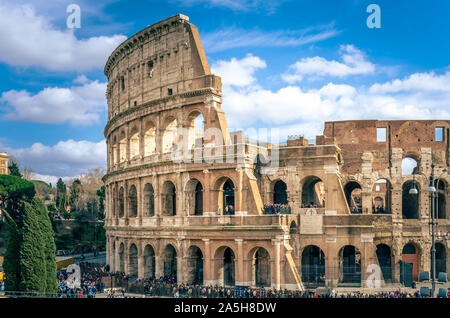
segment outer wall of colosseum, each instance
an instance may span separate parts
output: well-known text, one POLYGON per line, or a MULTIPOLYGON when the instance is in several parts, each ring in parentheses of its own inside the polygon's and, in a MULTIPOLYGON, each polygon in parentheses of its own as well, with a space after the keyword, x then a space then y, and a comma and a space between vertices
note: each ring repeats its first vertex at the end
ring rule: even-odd
POLYGON ((147 27, 124 42, 111 54, 105 67, 107 79, 108 122, 105 128, 108 153, 108 171, 104 179, 106 186, 107 261, 113 269, 138 277, 175 276, 179 282, 207 284, 264 286, 293 289, 321 286, 366 286, 368 265, 375 264, 381 267, 381 284, 396 284, 404 280, 405 263, 413 265, 410 270, 415 281, 419 272, 430 270, 429 196, 426 190, 432 163, 436 180, 438 211, 436 272, 450 269, 450 240, 449 175, 444 172, 449 166, 449 137, 450 121, 360 121, 326 122, 323 136, 317 136, 315 145, 302 137, 280 145, 250 142, 241 132, 229 132, 222 106, 221 78, 211 74, 196 27, 184 15, 177 15, 147 27), (402 172, 402 161, 405 166, 413 164, 418 195, 410 195, 413 175, 402 172), (292 213, 266 214, 272 204, 292 213))

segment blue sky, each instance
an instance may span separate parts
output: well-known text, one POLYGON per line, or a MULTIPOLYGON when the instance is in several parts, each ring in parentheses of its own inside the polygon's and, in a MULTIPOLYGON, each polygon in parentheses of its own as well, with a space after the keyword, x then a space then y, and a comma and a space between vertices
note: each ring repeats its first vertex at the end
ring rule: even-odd
POLYGON ((103 131, 106 121, 106 113, 104 64, 111 51, 126 38, 148 25, 179 13, 186 14, 199 30, 209 63, 214 73, 223 77, 224 102, 223 106, 231 129, 245 129, 263 127, 278 127, 283 138, 291 134, 302 134, 311 139, 322 132, 324 120, 372 119, 449 119, 450 109, 450 2, 445 0, 424 1, 340 0, 282 0, 278 1, 246 0, 239 1, 225 0, 112 1, 71 1, 2 0, 0 5, 0 150, 12 154, 21 165, 30 168, 42 179, 53 182, 56 177, 73 177, 94 167, 105 166, 106 156, 103 131), (81 29, 66 29, 67 5, 77 3, 81 9, 81 29), (369 29, 366 24, 367 16, 366 7, 372 3, 378 4, 381 9, 381 29, 369 29))

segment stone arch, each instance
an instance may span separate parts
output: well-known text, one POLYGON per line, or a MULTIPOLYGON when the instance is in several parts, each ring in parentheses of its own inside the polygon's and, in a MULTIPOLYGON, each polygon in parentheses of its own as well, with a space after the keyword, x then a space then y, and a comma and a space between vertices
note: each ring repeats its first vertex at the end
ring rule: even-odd
POLYGON ((402 164, 401 169, 402 167, 402 175, 408 175, 417 174, 419 170, 420 164, 420 156, 412 153, 408 153, 410 154, 405 155, 402 160, 402 164))
POLYGON ((362 256, 360 250, 356 247, 352 245, 346 245, 339 250, 339 265, 340 269, 339 274, 339 284, 360 285, 361 283, 361 264, 362 256))
POLYGON ((162 214, 166 216, 175 216, 176 214, 176 188, 174 184, 170 181, 165 181, 162 188, 162 203, 163 207, 162 210, 162 214))
POLYGON ((297 225, 295 221, 293 221, 290 223, 290 227, 289 234, 298 234, 298 230, 297 225))
POLYGON ((189 113, 186 120, 188 131, 188 149, 197 148, 201 148, 203 143, 204 133, 204 128, 205 120, 203 114, 198 110, 194 110, 189 113))
POLYGON ((189 180, 186 184, 185 189, 186 197, 186 204, 188 215, 203 215, 203 187, 200 181, 194 178, 189 180))
POLYGON ((163 269, 164 277, 169 278, 175 281, 176 283, 177 279, 177 254, 176 250, 173 245, 169 244, 165 246, 164 253, 164 262, 163 269))
POLYGON ((154 189, 151 183, 146 183, 144 187, 143 197, 144 201, 143 211, 144 217, 151 217, 155 215, 154 206, 154 189))
POLYGON ((218 179, 215 184, 214 189, 217 194, 218 210, 222 212, 223 215, 234 215, 235 211, 235 190, 234 183, 232 179, 224 176, 218 179))
POLYGON ((393 187, 390 181, 386 179, 378 179, 374 184, 372 188, 372 213, 377 214, 391 214, 392 208, 392 191, 393 187))
POLYGON ((121 163, 126 161, 127 159, 127 140, 126 135, 124 131, 121 131, 119 136, 119 162, 121 163))
POLYGON ((270 264, 271 260, 269 252, 265 248, 261 247, 255 247, 249 253, 248 257, 252 262, 252 267, 251 271, 252 275, 252 285, 260 287, 267 287, 271 286, 271 268, 270 264))
POLYGON ((170 116, 168 117, 167 117, 164 123, 164 129, 162 139, 162 152, 165 153, 169 153, 173 151, 175 145, 178 143, 177 136, 178 123, 175 117, 171 116, 170 116))
POLYGON ((150 156, 155 154, 156 152, 156 125, 151 121, 145 121, 144 124, 144 157, 150 156))
POLYGON ((203 254, 200 248, 194 245, 189 247, 187 251, 187 282, 190 284, 199 285, 203 285, 204 279, 204 265, 203 254))
POLYGON ((138 200, 136 187, 135 185, 131 185, 128 196, 129 214, 130 217, 137 217, 138 211, 138 200))
POLYGON ((124 204, 124 188, 122 187, 120 187, 119 191, 119 195, 118 199, 119 203, 119 216, 120 218, 124 217, 124 207, 125 209, 124 204))
POLYGON ((302 187, 302 207, 325 207, 325 186, 323 181, 319 177, 315 176, 308 176, 303 179, 301 183, 302 187))
POLYGON ((214 255, 215 263, 215 272, 217 276, 218 282, 219 285, 230 286, 235 286, 235 254, 232 248, 225 246, 220 246, 216 251, 214 255))
POLYGON ((315 245, 309 245, 304 248, 302 253, 301 264, 302 282, 307 286, 321 286, 325 285, 325 255, 322 249, 315 245))
POLYGON ((447 217, 447 205, 446 207, 447 191, 448 185, 445 179, 439 179, 439 184, 437 179, 436 181, 435 179, 435 186, 437 190, 437 194, 435 203, 436 205, 437 213, 436 218, 439 219, 446 219, 447 217))
POLYGON ((140 136, 137 126, 133 126, 130 133, 131 137, 130 138, 130 159, 135 159, 133 158, 139 157, 140 153, 140 136))
POLYGON ((420 195, 420 184, 416 183, 415 187, 416 187, 418 194, 411 194, 410 191, 413 186, 413 180, 409 180, 404 182, 402 186, 402 219, 419 219, 420 195))
POLYGON ((287 187, 286 183, 282 180, 278 180, 274 183, 273 188, 273 203, 276 204, 288 204, 287 187))
POLYGON ((402 262, 412 264, 412 280, 417 282, 418 278, 418 274, 419 272, 421 251, 419 245, 413 242, 408 242, 410 243, 405 244, 402 249, 402 262))
POLYGON ((362 188, 360 184, 356 181, 350 181, 345 185, 344 190, 347 202, 349 208, 352 213, 362 213, 362 188))
POLYGON ((384 281, 387 282, 392 282, 392 255, 391 248, 387 245, 382 243, 377 245, 376 246, 376 253, 379 266, 380 266, 384 281))
POLYGON ((143 259, 144 263, 144 277, 147 278, 155 278, 156 265, 155 262, 155 252, 153 246, 149 244, 147 244, 144 249, 143 259))
POLYGON ((119 252, 118 250, 119 256, 119 262, 118 271, 122 273, 125 272, 125 249, 123 241, 119 246, 119 252))
POLYGON ((129 256, 128 271, 128 275, 135 278, 138 276, 138 250, 135 244, 133 242, 130 246, 129 251, 129 256))

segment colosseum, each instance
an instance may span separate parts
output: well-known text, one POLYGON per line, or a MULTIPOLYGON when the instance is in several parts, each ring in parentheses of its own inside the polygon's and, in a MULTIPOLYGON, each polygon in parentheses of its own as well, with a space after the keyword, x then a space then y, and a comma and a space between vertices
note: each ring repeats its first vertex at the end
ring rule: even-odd
POLYGON ((108 121, 104 131, 107 143, 106 208, 107 261, 113 271, 120 271, 139 278, 170 276, 183 283, 234 286, 262 286, 280 289, 302 290, 319 286, 339 287, 344 286, 366 287, 372 273, 378 271, 382 287, 418 281, 419 273, 431 269, 430 201, 436 212, 436 276, 450 267, 450 209, 446 204, 449 198, 450 120, 372 120, 325 122, 323 133, 313 142, 301 137, 289 137, 285 144, 252 141, 241 131, 229 131, 222 105, 222 79, 211 73, 197 29, 186 16, 179 14, 147 27, 129 38, 112 52, 103 71, 107 77, 108 121), (433 172, 436 192, 426 192, 433 172), (411 166, 411 171, 405 172, 403 166, 411 166))

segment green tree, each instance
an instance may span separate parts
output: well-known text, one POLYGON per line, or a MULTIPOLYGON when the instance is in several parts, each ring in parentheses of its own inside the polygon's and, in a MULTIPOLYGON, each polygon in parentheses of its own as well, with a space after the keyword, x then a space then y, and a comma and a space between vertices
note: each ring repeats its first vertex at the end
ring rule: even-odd
POLYGON ((102 219, 104 218, 104 211, 105 193, 105 186, 101 186, 101 187, 98 191, 97 189, 97 193, 96 193, 99 199, 99 218, 102 219))
POLYGON ((72 184, 70 189, 69 202, 71 209, 71 211, 75 211, 79 212, 84 208, 82 198, 83 191, 83 187, 80 180, 79 179, 75 179, 72 184))
POLYGON ((57 184, 56 189, 57 187, 56 202, 56 206, 59 213, 62 214, 66 211, 67 201, 67 191, 66 186, 62 180, 63 179, 59 178, 57 184))
POLYGON ((4 256, 3 269, 6 274, 5 281, 5 291, 20 291, 20 281, 21 277, 20 272, 20 255, 21 235, 16 223, 14 221, 6 211, 4 211, 6 216, 7 234, 8 240, 6 252, 4 256))
POLYGON ((19 167, 16 162, 12 161, 11 160, 11 164, 8 166, 9 174, 9 175, 14 176, 21 178, 22 178, 22 173, 21 175, 19 167))
POLYGON ((26 201, 24 205, 22 239, 20 251, 20 266, 21 274, 20 291, 29 292, 40 294, 45 293, 47 277, 46 272, 46 260, 44 247, 45 245, 43 233, 41 231, 41 223, 39 219, 40 217, 38 213, 31 204, 26 201))
POLYGON ((3 211, 7 211, 11 217, 16 223, 19 229, 22 227, 22 220, 23 202, 31 202, 35 194, 35 189, 33 183, 22 179, 16 176, 6 175, 0 175, 0 207, 3 211))
POLYGON ((56 251, 56 247, 54 237, 54 233, 49 215, 45 207, 42 202, 39 198, 35 197, 32 202, 32 206, 36 212, 39 219, 40 231, 42 235, 44 244, 43 248, 45 259, 45 263, 46 285, 45 291, 48 293, 57 293, 56 271, 57 273, 56 256, 55 258, 56 251))

